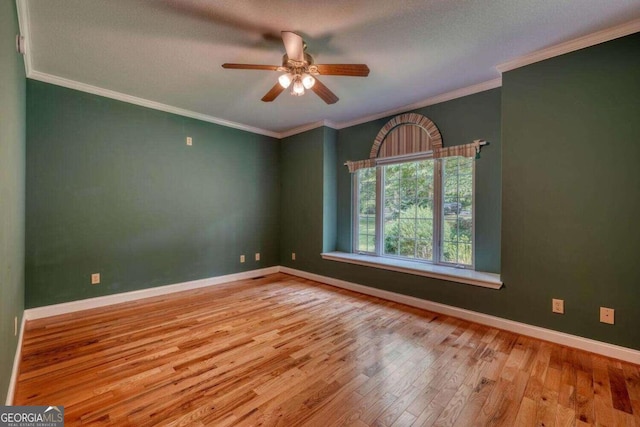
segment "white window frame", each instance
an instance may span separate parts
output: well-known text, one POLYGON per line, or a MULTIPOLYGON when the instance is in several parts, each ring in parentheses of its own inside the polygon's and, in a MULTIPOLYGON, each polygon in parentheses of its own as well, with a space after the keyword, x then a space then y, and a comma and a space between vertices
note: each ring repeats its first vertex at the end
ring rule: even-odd
POLYGON ((352 253, 375 256, 390 259, 395 259, 464 269, 475 270, 475 263, 476 253, 475 248, 476 238, 475 233, 476 211, 475 207, 476 197, 476 171, 475 162, 472 163, 472 263, 468 265, 441 261, 443 242, 443 228, 444 224, 443 201, 444 196, 442 190, 443 184, 442 159, 434 159, 432 152, 389 157, 378 159, 375 166, 376 170, 376 219, 375 252, 359 251, 359 186, 358 173, 352 173, 352 253), (384 219, 383 215, 384 201, 383 183, 384 179, 384 166, 401 163, 422 161, 423 160, 434 160, 434 191, 433 210, 434 214, 433 223, 433 261, 428 260, 384 254, 383 250, 384 234, 384 219))

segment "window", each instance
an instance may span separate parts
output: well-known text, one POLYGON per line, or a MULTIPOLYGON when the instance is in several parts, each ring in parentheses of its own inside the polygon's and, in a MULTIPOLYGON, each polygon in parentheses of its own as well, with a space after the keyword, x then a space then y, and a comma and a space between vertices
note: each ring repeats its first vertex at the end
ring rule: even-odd
POLYGON ((386 257, 394 257, 438 264, 452 265, 469 268, 473 267, 473 193, 474 163, 470 157, 450 157, 435 159, 422 155, 410 161, 386 158, 383 165, 359 169, 354 175, 355 199, 357 218, 354 222, 354 247, 357 252, 386 257))
POLYGON ((359 196, 358 209, 358 223, 357 227, 358 243, 356 246, 359 252, 370 253, 375 253, 376 223, 376 172, 375 168, 369 168, 365 169, 361 169, 358 174, 358 192, 359 196))
POLYGON ((473 176, 473 159, 461 157, 442 158, 442 176, 443 202, 442 217, 443 221, 442 232, 442 248, 440 262, 464 265, 473 265, 473 176))

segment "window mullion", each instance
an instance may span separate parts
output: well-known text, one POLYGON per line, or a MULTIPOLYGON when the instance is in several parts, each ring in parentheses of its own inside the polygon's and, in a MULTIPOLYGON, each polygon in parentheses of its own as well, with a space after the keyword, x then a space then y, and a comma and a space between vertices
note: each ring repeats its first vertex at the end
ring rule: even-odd
POLYGON ((384 181, 384 168, 379 165, 376 169, 376 221, 375 252, 378 256, 382 256, 383 227, 384 221, 384 181))

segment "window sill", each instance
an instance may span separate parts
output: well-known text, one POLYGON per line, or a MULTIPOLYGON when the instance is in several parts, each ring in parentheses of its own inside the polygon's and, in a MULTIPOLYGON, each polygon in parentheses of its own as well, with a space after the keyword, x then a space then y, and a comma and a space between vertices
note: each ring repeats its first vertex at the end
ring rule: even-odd
POLYGON ((503 285, 501 280, 499 274, 489 273, 444 266, 411 261, 400 260, 368 255, 339 252, 321 253, 323 259, 360 265, 410 274, 423 276, 494 289, 500 289, 503 285))

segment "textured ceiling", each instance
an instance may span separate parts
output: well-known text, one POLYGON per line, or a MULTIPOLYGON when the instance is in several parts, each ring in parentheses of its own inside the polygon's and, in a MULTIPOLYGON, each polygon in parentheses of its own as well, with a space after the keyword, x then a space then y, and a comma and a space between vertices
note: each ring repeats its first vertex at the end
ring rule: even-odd
POLYGON ((498 78, 496 65, 550 46, 640 17, 640 2, 636 0, 498 0, 488 1, 426 0, 343 0, 339 1, 251 0, 26 0, 32 70, 149 100, 229 121, 275 132, 280 132, 317 121, 346 122, 419 102, 432 96, 498 78), (302 97, 292 97, 286 91, 270 104, 259 100, 276 82, 278 73, 269 71, 225 70, 220 65, 225 62, 279 65, 284 51, 279 35, 281 30, 290 30, 302 35, 317 63, 367 63, 371 71, 368 78, 325 76, 320 79, 341 98, 337 104, 327 105, 311 92, 302 97))

